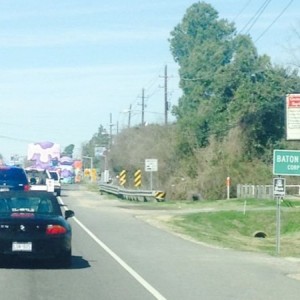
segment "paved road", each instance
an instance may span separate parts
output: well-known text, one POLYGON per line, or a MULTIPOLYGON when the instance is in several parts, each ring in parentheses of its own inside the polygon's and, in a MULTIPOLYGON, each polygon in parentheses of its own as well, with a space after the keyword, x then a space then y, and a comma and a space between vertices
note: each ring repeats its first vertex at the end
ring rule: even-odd
POLYGON ((73 264, 71 269, 58 269, 46 263, 35 264, 17 261, 11 265, 1 269, 0 284, 3 299, 15 300, 24 299, 61 299, 117 300, 152 299, 187 300, 191 299, 220 300, 261 300, 299 299, 300 291, 300 283, 297 279, 300 272, 299 262, 259 254, 247 253, 215 248, 195 243, 170 233, 147 222, 146 212, 133 209, 131 204, 117 200, 110 200, 104 195, 74 188, 62 191, 62 201, 76 212, 76 218, 72 219, 73 235, 73 264))

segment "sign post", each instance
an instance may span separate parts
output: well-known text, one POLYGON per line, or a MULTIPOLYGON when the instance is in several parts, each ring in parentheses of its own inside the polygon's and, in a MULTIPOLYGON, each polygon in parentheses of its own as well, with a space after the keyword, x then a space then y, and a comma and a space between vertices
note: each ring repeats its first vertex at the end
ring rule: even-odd
POLYGON ((278 256, 280 253, 280 242, 281 222, 281 203, 282 199, 285 195, 285 186, 286 188, 285 179, 280 177, 278 178, 274 178, 273 181, 273 194, 276 199, 276 206, 277 204, 276 211, 276 252, 278 256))
POLYGON ((276 254, 279 255, 280 253, 280 241, 281 217, 281 213, 280 209, 281 209, 280 205, 282 198, 280 196, 276 196, 277 209, 276 210, 276 254))
POLYGON ((226 179, 227 194, 227 200, 231 199, 230 198, 230 178, 229 175, 226 179))
POLYGON ((145 159, 145 170, 146 172, 150 172, 150 190, 154 189, 153 188, 153 178, 152 174, 153 172, 157 172, 158 168, 158 163, 157 159, 145 159))

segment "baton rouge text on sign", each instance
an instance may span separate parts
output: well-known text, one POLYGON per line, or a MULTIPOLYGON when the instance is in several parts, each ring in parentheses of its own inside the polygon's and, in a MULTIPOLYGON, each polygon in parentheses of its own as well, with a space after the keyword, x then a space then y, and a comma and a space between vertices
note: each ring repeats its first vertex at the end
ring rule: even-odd
POLYGON ((282 175, 287 175, 300 176, 300 151, 298 150, 274 150, 273 161, 273 174, 282 175))
POLYGON ((277 155, 276 157, 276 161, 279 163, 288 163, 287 168, 289 170, 299 170, 300 168, 299 162, 299 158, 298 156, 288 155, 277 155))

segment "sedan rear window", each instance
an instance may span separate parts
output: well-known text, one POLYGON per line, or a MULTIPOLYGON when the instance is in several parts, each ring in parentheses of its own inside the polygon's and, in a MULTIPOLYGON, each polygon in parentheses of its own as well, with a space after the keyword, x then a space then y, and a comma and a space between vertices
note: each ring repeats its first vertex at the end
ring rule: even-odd
POLYGON ((11 169, 9 168, 4 170, 2 169, 0 173, 0 180, 11 180, 23 182, 26 182, 27 180, 26 176, 22 170, 18 169, 11 169))
POLYGON ((0 213, 26 213, 47 214, 51 214, 55 213, 55 209, 51 200, 51 199, 36 197, 11 197, 13 198, 1 199, 0 200, 0 213))

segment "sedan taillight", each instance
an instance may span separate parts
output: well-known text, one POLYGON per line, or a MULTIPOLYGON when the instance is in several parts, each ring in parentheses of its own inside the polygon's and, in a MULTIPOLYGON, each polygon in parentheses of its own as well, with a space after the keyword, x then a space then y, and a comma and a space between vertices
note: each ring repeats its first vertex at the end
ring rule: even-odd
POLYGON ((30 189, 30 185, 24 185, 24 191, 29 191, 30 189))
POLYGON ((54 235, 65 234, 67 232, 66 228, 60 225, 48 225, 46 229, 46 234, 49 235, 54 235))

